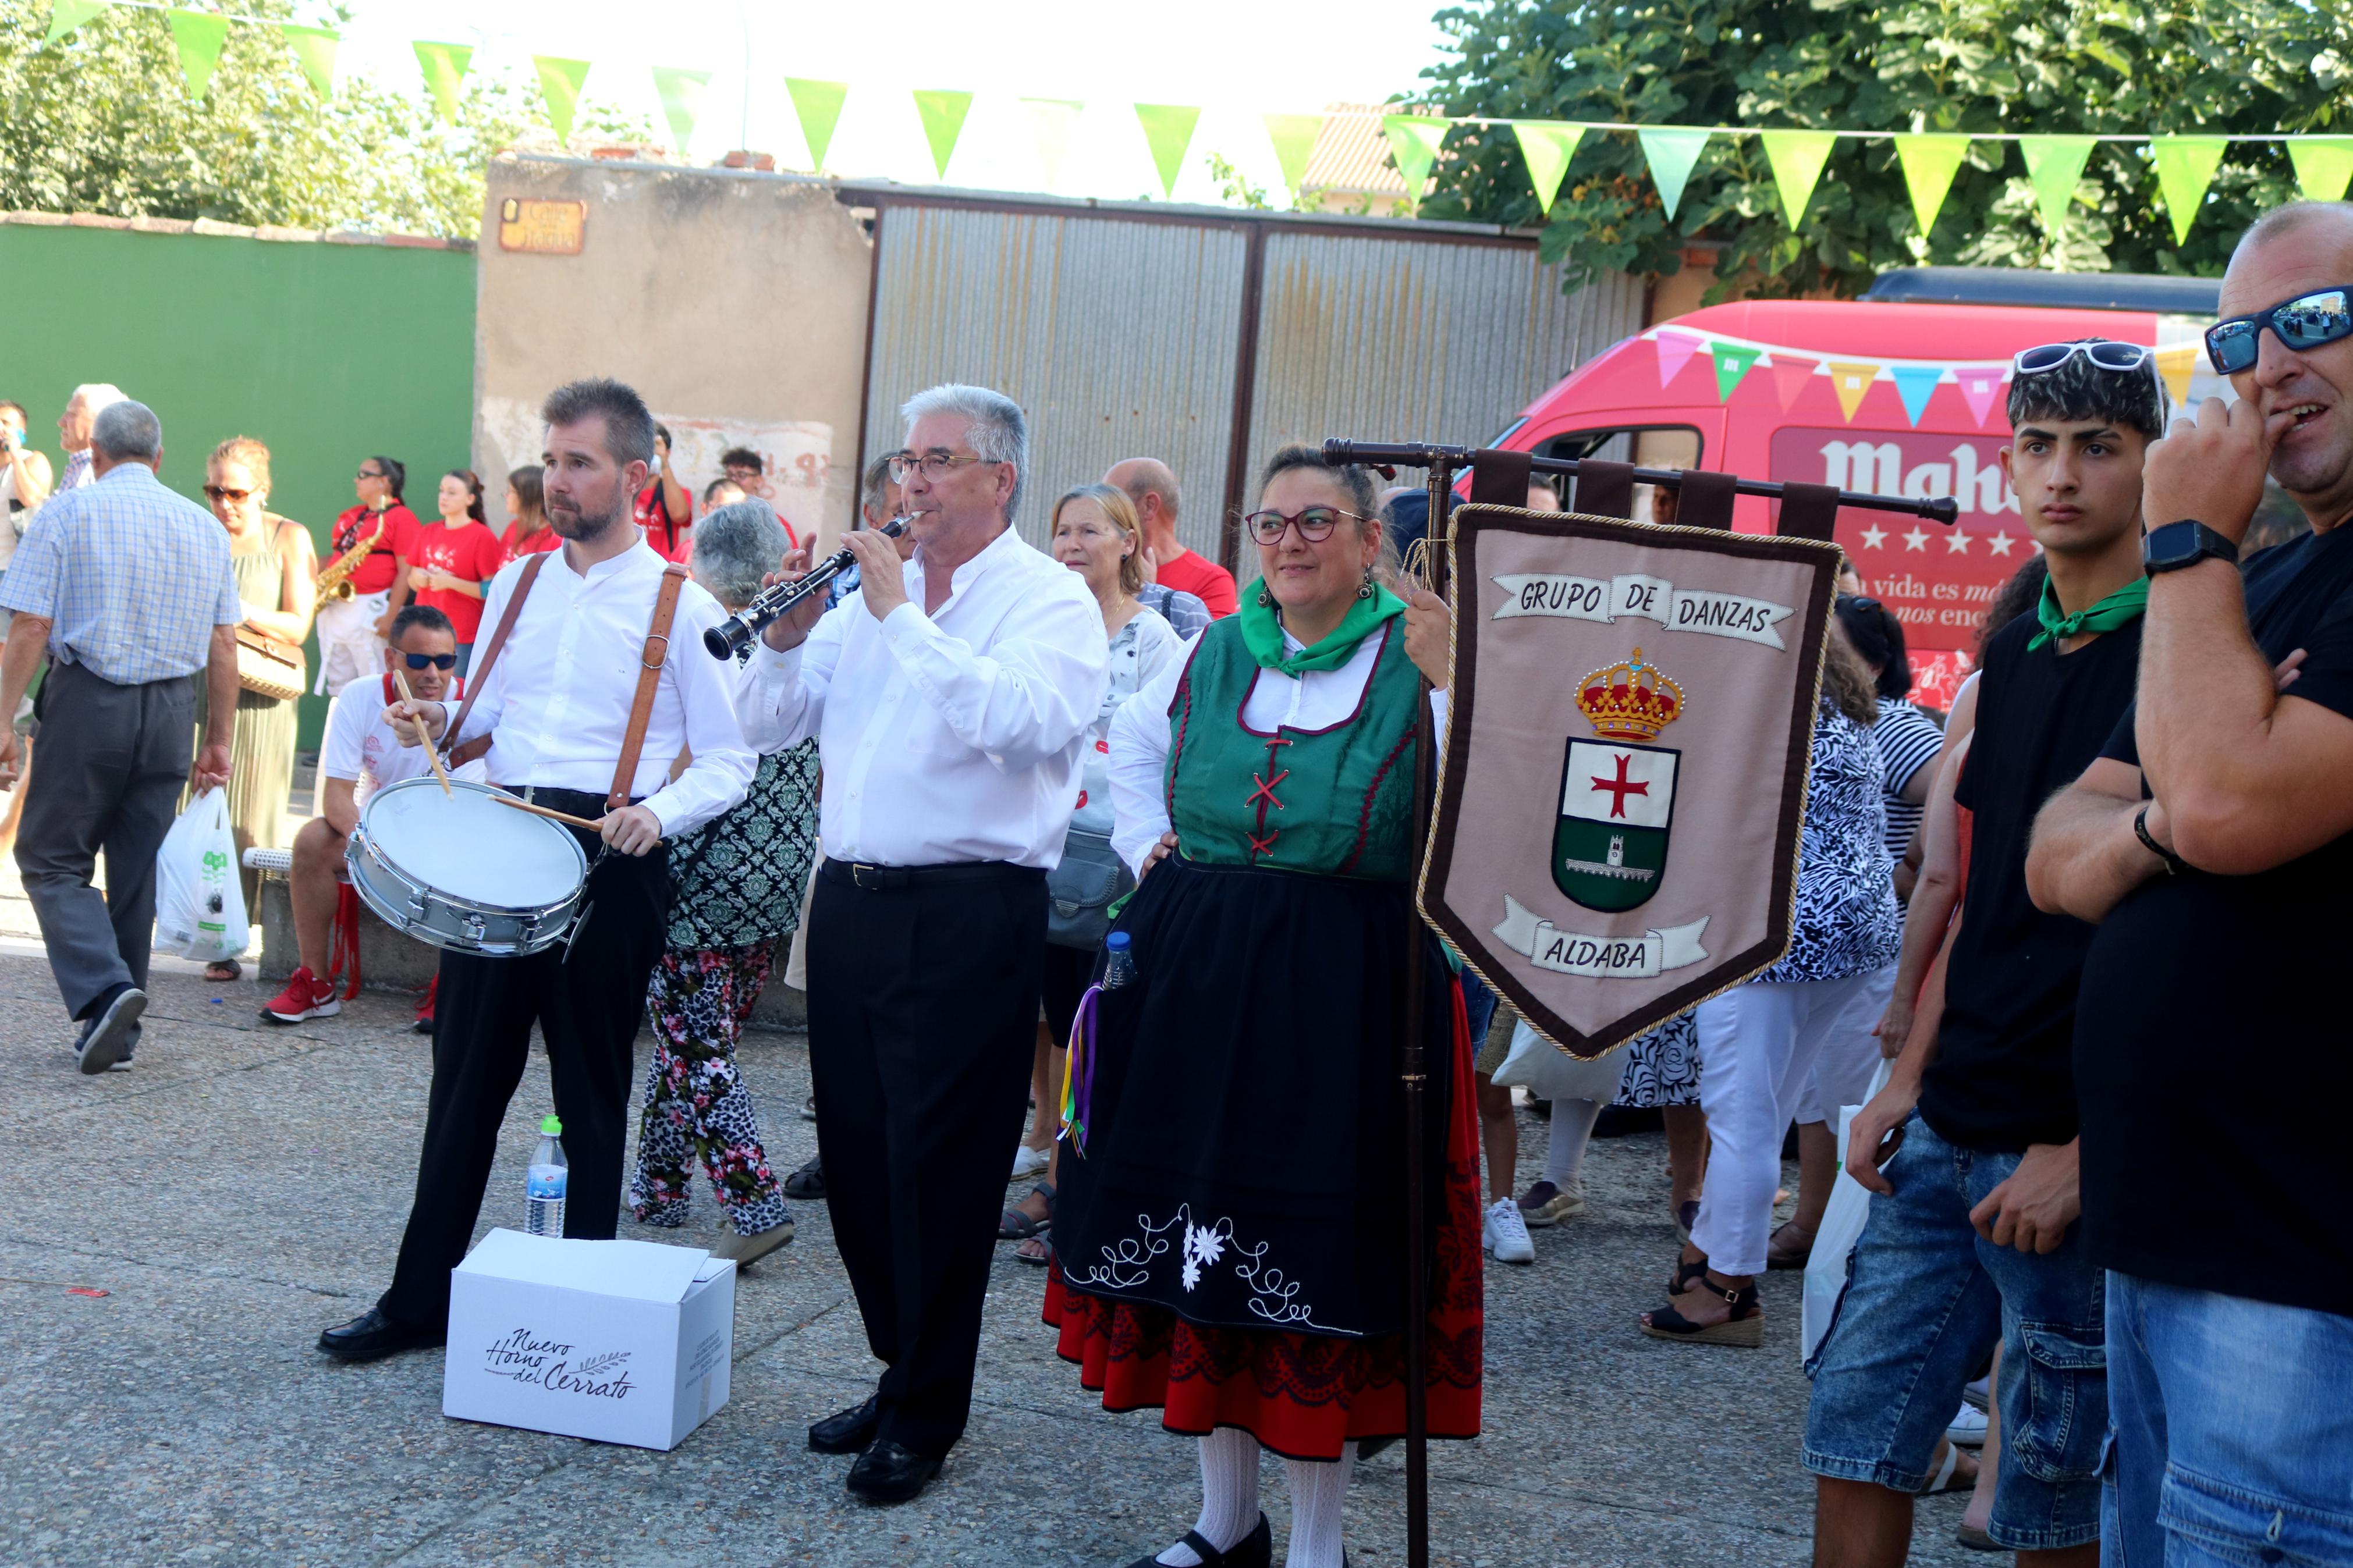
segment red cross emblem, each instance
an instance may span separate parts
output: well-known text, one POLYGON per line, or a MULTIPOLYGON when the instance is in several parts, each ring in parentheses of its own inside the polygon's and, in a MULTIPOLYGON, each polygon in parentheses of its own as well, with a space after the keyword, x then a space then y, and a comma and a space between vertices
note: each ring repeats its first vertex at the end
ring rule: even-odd
POLYGON ((1621 752, 1616 755, 1616 775, 1614 779, 1592 776, 1590 782, 1596 791, 1610 791, 1613 795, 1611 817, 1623 817, 1626 796, 1631 795, 1649 795, 1649 783, 1630 781, 1627 775, 1631 755, 1621 752))

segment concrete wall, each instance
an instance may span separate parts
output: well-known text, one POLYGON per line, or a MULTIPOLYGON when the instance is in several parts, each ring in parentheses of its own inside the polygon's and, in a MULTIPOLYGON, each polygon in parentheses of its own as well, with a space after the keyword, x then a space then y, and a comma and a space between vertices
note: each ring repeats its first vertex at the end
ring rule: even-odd
POLYGON ((768 458, 772 500, 798 531, 838 535, 853 510, 872 254, 863 226, 823 182, 744 172, 502 153, 491 162, 479 276, 474 450, 495 507, 508 469, 539 459, 539 403, 554 386, 582 374, 610 374, 635 385, 672 432, 681 476, 698 490, 717 474, 720 451, 747 444, 768 458), (583 201, 587 208, 581 252, 574 257, 509 251, 501 245, 499 214, 509 197, 583 201))

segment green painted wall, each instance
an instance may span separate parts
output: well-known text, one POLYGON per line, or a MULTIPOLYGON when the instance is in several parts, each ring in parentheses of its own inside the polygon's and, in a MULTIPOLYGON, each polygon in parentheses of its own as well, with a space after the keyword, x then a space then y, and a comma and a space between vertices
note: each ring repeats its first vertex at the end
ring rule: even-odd
MULTIPOLYGON (((470 464, 476 274, 471 252, 0 223, 0 297, 15 301, 0 362, 0 395, 26 406, 31 441, 63 467, 54 422, 76 384, 110 381, 155 410, 164 431, 164 480, 201 505, 204 458, 219 440, 241 433, 260 438, 272 451, 272 510, 309 525, 322 552, 334 514, 354 502, 352 477, 363 457, 384 452, 408 466, 407 500, 429 521, 438 475, 470 464)), ((301 745, 314 748, 324 720, 325 701, 305 698, 301 745)))

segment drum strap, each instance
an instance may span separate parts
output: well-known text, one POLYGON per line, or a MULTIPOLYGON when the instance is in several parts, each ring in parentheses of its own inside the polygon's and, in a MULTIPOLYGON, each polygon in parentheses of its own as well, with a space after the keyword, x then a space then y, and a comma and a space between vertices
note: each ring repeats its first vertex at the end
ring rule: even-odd
POLYGON ((680 592, 689 574, 687 566, 673 562, 665 567, 647 637, 641 650, 639 676, 613 784, 607 798, 607 810, 615 810, 628 804, 649 725, 661 670, 666 661, 671 626, 680 592))
MULTIPOLYGON (((480 665, 473 669, 456 719, 445 731, 444 742, 460 733, 477 695, 487 687, 489 676, 501 652, 538 574, 548 558, 549 552, 537 552, 529 558, 495 627, 480 665)), ((486 753, 492 739, 487 734, 447 748, 444 760, 450 768, 464 766, 486 753)))

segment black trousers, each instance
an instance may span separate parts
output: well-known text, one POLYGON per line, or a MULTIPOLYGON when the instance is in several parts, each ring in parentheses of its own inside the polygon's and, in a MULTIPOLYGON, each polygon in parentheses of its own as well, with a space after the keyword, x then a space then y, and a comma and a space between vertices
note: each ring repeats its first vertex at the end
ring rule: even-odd
POLYGON ((818 879, 808 928, 810 1047, 828 1203, 872 1352, 887 1368, 878 1385, 881 1437, 928 1457, 944 1457, 966 1426, 983 1310, 1004 1186, 1022 1130, 1037 1018, 1047 907, 1042 871, 1003 864, 974 868, 966 880, 917 881, 897 889, 850 886, 847 868, 828 860, 818 879))
MULTIPOLYGON (((616 1232, 632 1092, 633 1047, 652 970, 663 948, 670 884, 665 855, 658 850, 641 858, 609 852, 592 866, 586 890, 586 910, 573 943, 521 959, 443 952, 435 1010, 432 1081, 415 1196, 392 1284, 377 1305, 396 1322, 438 1328, 447 1322, 450 1271, 468 1251, 495 1155, 499 1131, 527 1061, 532 1026, 538 1023, 547 1046, 554 1105, 568 1167, 565 1236, 610 1240, 616 1232)), ((539 802, 581 816, 601 815, 604 798, 542 789, 539 802)), ((519 1228, 524 1214, 520 1186, 495 1218, 519 1228)), ((592 835, 577 835, 594 862, 599 846, 592 835)))

